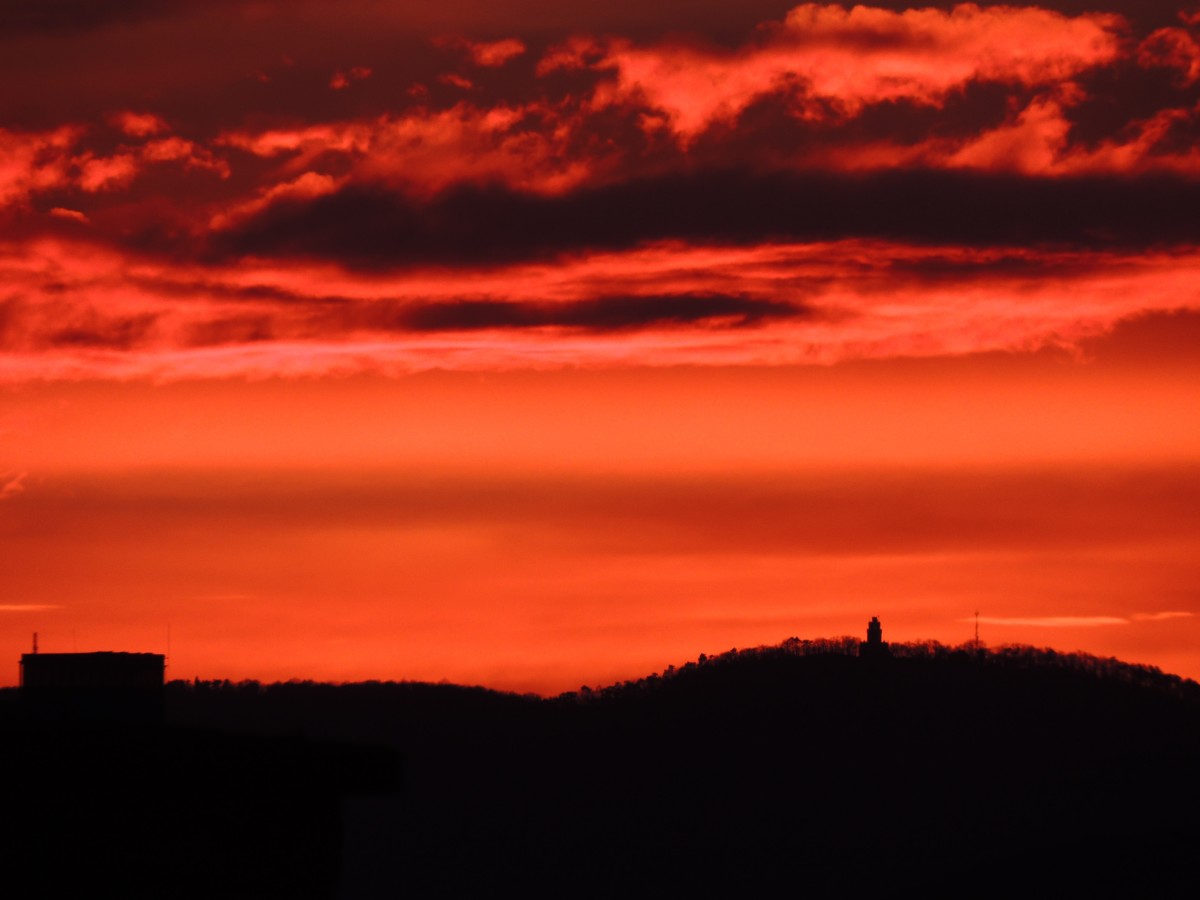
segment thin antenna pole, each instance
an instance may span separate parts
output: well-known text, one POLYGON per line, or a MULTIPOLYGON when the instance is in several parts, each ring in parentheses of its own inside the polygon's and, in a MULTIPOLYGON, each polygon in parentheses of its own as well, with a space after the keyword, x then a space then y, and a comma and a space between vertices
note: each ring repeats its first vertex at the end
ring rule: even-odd
POLYGON ((32 652, 35 656, 38 652, 38 634, 36 631, 33 633, 32 652))
POLYGON ((169 668, 171 655, 171 625, 169 621, 167 624, 167 632, 166 655, 164 661, 164 671, 169 668))
POLYGON ((975 636, 974 641, 976 648, 978 648, 980 639, 979 638, 979 612, 977 609, 975 612, 975 636))

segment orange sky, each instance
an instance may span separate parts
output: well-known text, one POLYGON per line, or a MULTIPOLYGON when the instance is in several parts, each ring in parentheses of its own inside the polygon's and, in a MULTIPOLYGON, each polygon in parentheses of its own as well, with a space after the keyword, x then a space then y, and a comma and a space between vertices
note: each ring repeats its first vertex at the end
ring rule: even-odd
POLYGON ((1089 650, 1200 678, 1199 506, 1200 172, 1200 12, 1170 3, 1014 7, 785 4, 613 4, 568 14, 534 0, 406 12, 404 4, 225 3, 123 4, 73 19, 26 11, 0 21, 0 657, 0 683, 11 683, 34 630, 47 650, 166 650, 174 677, 454 680, 543 693, 630 677, 735 646, 858 632, 878 614, 890 639, 967 640, 978 608, 985 640, 1089 650))

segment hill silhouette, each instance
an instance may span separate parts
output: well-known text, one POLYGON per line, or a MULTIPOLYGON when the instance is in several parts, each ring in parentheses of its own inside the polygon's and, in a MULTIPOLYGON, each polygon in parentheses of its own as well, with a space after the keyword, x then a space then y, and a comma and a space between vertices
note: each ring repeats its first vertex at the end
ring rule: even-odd
POLYGON ((340 897, 476 895, 515 888, 527 896, 760 895, 784 890, 816 896, 916 889, 991 896, 1052 894, 1191 896, 1200 777, 1194 769, 1200 742, 1200 685, 1145 667, 1021 646, 992 650, 924 644, 892 645, 890 658, 859 659, 857 640, 844 638, 731 651, 636 681, 544 699, 455 686, 406 683, 314 684, 172 683, 167 692, 168 716, 187 726, 389 745, 403 752, 404 784, 399 794, 346 801, 340 897))

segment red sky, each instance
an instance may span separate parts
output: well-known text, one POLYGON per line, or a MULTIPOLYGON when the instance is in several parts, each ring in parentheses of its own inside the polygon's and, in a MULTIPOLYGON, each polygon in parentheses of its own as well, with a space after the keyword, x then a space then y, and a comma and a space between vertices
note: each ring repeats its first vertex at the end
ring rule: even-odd
POLYGON ((1089 650, 1200 678, 1200 230, 1200 6, 1156 2, 1027 6, 674 2, 193 2, 51 0, 0 5, 0 658, 0 683, 11 683, 33 630, 46 650, 167 649, 173 677, 443 679, 546 692, 634 676, 736 646, 857 632, 878 614, 890 639, 968 640, 978 608, 985 640, 1089 650))

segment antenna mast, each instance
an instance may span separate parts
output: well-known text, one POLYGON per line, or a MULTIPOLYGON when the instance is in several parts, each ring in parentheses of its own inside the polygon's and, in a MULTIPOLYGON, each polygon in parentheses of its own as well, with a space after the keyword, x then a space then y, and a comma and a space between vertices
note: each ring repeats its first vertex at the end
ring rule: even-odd
POLYGON ((36 631, 33 634, 32 649, 32 654, 36 655, 38 652, 38 634, 36 631))
POLYGON ((979 637, 979 612, 977 609, 975 612, 975 631, 974 642, 976 649, 978 649, 980 640, 979 637))

